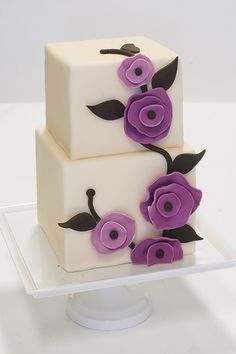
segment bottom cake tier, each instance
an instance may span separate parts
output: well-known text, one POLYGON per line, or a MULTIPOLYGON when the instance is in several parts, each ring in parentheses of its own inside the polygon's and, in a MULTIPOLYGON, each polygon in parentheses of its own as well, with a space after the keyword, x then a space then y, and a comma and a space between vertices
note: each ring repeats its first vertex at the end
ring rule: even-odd
MULTIPOLYGON (((166 161, 162 155, 152 151, 137 152, 110 156, 76 160, 70 160, 46 129, 39 129, 36 134, 37 178, 38 212, 38 220, 56 254, 61 265, 66 271, 80 271, 100 267, 117 265, 131 262, 131 252, 135 245, 143 239, 156 237, 162 235, 161 226, 165 224, 165 213, 173 213, 171 203, 165 203, 162 217, 162 221, 158 219, 160 227, 149 220, 150 207, 143 203, 140 209, 140 204, 148 197, 148 188, 158 177, 166 175, 167 169, 166 161)), ((194 242, 181 243, 184 255, 194 253, 194 242)), ((184 176, 191 185, 195 187, 195 168, 184 176)), ((187 151, 181 148, 167 149, 172 158, 187 151)), ((188 225, 194 226, 194 214, 188 219, 188 225)), ((159 205, 164 197, 158 199, 159 205)), ((172 203, 179 203, 178 199, 172 203)), ((151 193, 149 187, 149 198, 151 193)), ((174 197, 171 192, 170 197, 174 197)))

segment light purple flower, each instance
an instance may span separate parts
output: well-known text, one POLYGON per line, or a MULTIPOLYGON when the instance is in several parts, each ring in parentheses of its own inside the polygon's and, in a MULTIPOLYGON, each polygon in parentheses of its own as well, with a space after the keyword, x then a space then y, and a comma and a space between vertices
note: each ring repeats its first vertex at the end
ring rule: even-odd
POLYGON ((186 224, 190 216, 199 206, 202 196, 202 192, 198 189, 190 185, 186 178, 180 172, 174 172, 172 173, 158 178, 147 188, 148 192, 148 195, 146 200, 140 203, 140 209, 142 214, 147 221, 153 224, 156 228, 161 230, 178 228, 186 224))
POLYGON ((147 84, 151 79, 154 73, 154 67, 152 63, 149 58, 140 54, 133 57, 128 58, 124 60, 118 70, 118 74, 120 78, 126 86, 135 88, 147 84))
POLYGON ((135 220, 123 214, 115 212, 111 212, 113 213, 106 214, 98 223, 91 233, 91 241, 97 252, 104 254, 108 254, 113 253, 129 246, 129 244, 133 241, 135 234, 136 227, 135 220))
POLYGON ((149 266, 155 264, 167 263, 171 263, 174 261, 179 260, 183 258, 183 251, 180 242, 176 239, 172 239, 164 237, 158 238, 147 238, 138 243, 132 251, 131 254, 131 259, 132 263, 137 264, 145 264, 149 266))
POLYGON ((166 92, 163 88, 155 88, 144 93, 136 94, 129 98, 124 114, 124 127, 126 135, 133 140, 139 143, 146 144, 157 142, 167 136, 169 132, 172 120, 172 104, 166 92))

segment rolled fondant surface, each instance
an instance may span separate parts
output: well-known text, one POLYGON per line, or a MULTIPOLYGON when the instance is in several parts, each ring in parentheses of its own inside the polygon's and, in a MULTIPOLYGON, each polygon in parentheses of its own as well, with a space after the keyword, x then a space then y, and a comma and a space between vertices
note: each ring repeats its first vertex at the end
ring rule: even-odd
MULTIPOLYGON (((92 187, 95 191, 94 204, 99 215, 103 216, 111 212, 117 212, 126 214, 135 219, 137 227, 135 241, 161 234, 154 227, 143 218, 139 207, 140 203, 145 197, 147 192, 146 187, 159 176, 166 174, 166 161, 161 155, 148 151, 114 155, 104 157, 76 160, 70 160, 64 151, 57 144, 49 132, 44 129, 38 129, 36 136, 37 166, 38 212, 39 223, 45 232, 63 267, 68 271, 84 270, 98 267, 115 265, 130 262, 130 249, 126 248, 115 253, 103 255, 97 252, 91 243, 91 231, 83 232, 62 228, 57 225, 66 221, 78 213, 89 211, 86 191, 92 187)), ((172 157, 178 155, 184 151, 192 152, 192 149, 174 148, 168 150, 172 157)), ((182 245, 185 254, 193 253, 194 243, 190 242, 182 245)), ((193 170, 185 176, 191 184, 195 186, 195 171, 193 170)), ((194 214, 190 219, 189 224, 194 226, 194 214)))

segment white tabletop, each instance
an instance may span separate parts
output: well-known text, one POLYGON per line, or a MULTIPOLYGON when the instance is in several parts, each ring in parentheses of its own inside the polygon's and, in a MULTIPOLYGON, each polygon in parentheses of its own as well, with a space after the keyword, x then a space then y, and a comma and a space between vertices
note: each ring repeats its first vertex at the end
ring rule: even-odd
MULTIPOLYGON (((156 281, 138 287, 150 293, 155 310, 150 319, 137 327, 117 332, 98 332, 86 329, 76 325, 67 318, 64 312, 66 297, 58 297, 41 300, 36 300, 26 295, 4 242, 0 236, 0 353, 7 354, 72 354, 83 353, 116 354, 120 353, 139 354, 155 352, 162 354, 176 354, 180 353, 207 354, 236 353, 236 284, 235 280, 236 268, 193 275, 187 277, 156 281)), ((193 104, 185 104, 185 139, 198 150, 207 147, 207 154, 198 166, 198 186, 204 190, 204 200, 201 206, 201 216, 208 219, 227 242, 236 248, 236 237, 233 226, 236 213, 235 192, 236 169, 235 164, 235 153, 236 104, 215 103, 193 104)), ((35 104, 0 104, 0 206, 36 201, 34 145, 34 128, 44 123, 44 106, 40 103, 35 104)))

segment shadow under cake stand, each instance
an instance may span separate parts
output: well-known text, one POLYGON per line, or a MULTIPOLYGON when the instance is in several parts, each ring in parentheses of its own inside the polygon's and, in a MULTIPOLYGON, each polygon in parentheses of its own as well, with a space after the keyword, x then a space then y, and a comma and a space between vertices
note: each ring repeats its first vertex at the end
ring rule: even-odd
POLYGON ((236 252, 224 243, 214 231, 210 231, 204 222, 200 222, 198 229, 204 231, 203 235, 208 237, 202 241, 196 243, 196 250, 194 254, 186 256, 181 260, 171 264, 155 265, 150 267, 139 265, 125 264, 117 266, 100 268, 77 272, 68 273, 62 269, 44 233, 38 224, 37 217, 37 203, 0 208, 0 229, 25 288, 26 293, 37 299, 62 295, 69 295, 66 312, 73 321, 85 327, 101 330, 113 330, 122 329, 134 326, 146 320, 152 312, 152 306, 149 297, 131 289, 132 285, 149 281, 173 277, 234 266, 236 262, 236 252))

